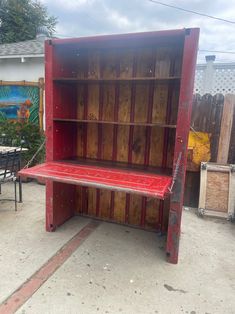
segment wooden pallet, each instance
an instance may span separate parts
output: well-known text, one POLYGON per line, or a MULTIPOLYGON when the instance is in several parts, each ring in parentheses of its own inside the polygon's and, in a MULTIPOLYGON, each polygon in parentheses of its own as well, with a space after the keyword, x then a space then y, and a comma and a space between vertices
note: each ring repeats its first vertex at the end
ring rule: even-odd
POLYGON ((229 220, 234 220, 235 216, 235 165, 228 165, 205 162, 201 164, 201 180, 200 187, 199 210, 200 215, 212 216, 221 218, 225 218, 229 220))

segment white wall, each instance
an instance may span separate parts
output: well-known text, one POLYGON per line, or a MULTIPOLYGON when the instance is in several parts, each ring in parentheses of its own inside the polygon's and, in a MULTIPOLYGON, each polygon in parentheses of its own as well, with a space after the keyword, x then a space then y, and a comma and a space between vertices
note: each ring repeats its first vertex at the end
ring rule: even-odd
POLYGON ((22 63, 20 58, 16 59, 0 59, 0 80, 7 81, 23 81, 21 80, 37 82, 40 77, 44 77, 44 58, 25 58, 25 62, 23 63, 22 63))

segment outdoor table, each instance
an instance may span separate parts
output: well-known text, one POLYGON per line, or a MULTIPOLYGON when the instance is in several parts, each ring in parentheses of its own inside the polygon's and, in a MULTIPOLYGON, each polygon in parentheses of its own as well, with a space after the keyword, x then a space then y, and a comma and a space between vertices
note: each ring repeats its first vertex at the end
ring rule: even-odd
POLYGON ((5 153, 15 150, 15 149, 20 152, 21 151, 28 151, 28 149, 26 148, 17 147, 7 146, 0 146, 0 153, 4 154, 5 153))
MULTIPOLYGON (((0 146, 0 154, 7 154, 9 152, 14 151, 16 150, 20 152, 18 153, 22 152, 29 151, 27 150, 29 149, 20 147, 4 146, 0 146)), ((19 201, 21 204, 22 200, 22 184, 20 176, 19 177, 19 201)), ((22 169, 21 168, 21 157, 19 160, 18 170, 22 169)))

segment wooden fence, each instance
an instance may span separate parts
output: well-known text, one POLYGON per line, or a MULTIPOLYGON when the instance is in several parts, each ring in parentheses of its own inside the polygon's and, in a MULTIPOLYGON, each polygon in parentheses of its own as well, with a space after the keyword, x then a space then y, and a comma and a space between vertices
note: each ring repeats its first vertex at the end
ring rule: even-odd
MULTIPOLYGON (((229 94, 224 96, 221 94, 217 94, 213 96, 210 94, 206 94, 202 96, 198 94, 194 95, 191 123, 192 128, 197 132, 205 132, 210 134, 210 143, 211 157, 210 161, 214 162, 235 164, 235 95, 229 94)), ((197 207, 198 205, 200 180, 200 175, 199 171, 193 172, 188 170, 186 178, 185 197, 184 202, 186 206, 190 206, 197 207)))

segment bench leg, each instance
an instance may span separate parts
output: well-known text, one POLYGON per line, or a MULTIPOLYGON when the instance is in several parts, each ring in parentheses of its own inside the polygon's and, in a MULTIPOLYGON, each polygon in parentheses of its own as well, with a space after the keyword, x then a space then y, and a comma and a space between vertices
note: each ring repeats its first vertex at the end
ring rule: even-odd
POLYGON ((17 211, 17 188, 16 183, 17 185, 16 180, 15 178, 14 183, 14 187, 15 201, 15 211, 17 211))
POLYGON ((179 263, 178 262, 179 244, 181 228, 181 224, 182 206, 180 209, 180 204, 178 203, 171 203, 171 205, 169 215, 168 229, 167 236, 167 245, 166 250, 167 258, 168 262, 175 264, 179 263))
POLYGON ((20 176, 18 177, 19 183, 19 202, 22 203, 22 181, 20 176))
POLYGON ((48 179, 46 182, 46 231, 55 231, 55 229, 73 216, 75 211, 76 189, 75 185, 62 183, 58 182, 54 182, 48 179))

